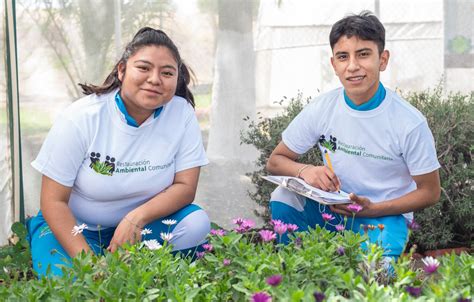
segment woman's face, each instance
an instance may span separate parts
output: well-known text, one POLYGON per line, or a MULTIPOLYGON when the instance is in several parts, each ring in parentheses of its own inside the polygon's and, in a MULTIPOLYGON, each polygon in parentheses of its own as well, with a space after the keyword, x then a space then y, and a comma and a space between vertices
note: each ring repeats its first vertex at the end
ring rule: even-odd
POLYGON ((178 65, 172 53, 167 47, 161 46, 144 46, 128 59, 125 66, 119 63, 118 70, 118 75, 119 79, 122 83, 121 90, 121 96, 125 104, 128 113, 140 124, 144 121, 158 108, 170 101, 175 94, 177 86, 178 74, 178 65))

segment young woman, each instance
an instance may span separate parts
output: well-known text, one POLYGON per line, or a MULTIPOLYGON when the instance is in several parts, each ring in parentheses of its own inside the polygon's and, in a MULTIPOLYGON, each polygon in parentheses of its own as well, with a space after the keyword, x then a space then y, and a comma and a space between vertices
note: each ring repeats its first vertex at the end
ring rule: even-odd
POLYGON ((193 110, 194 104, 193 96, 187 86, 190 81, 190 74, 172 40, 162 31, 146 27, 139 30, 102 86, 80 84, 87 96, 73 103, 53 125, 33 165, 42 174, 41 207, 39 214, 28 222, 28 226, 34 269, 41 276, 45 275, 49 266, 51 274, 60 275, 62 270, 56 264, 68 264, 70 259, 82 251, 91 251, 97 254, 103 253, 105 249, 112 252, 126 242, 132 244, 143 239, 163 241, 160 234, 170 232, 167 238, 175 251, 189 251, 203 243, 210 228, 209 218, 201 208, 193 204, 201 166, 208 164, 203 146, 199 126, 193 110), (86 227, 82 233, 71 231, 84 223, 86 227), (144 228, 151 230, 151 234, 141 236, 144 228))

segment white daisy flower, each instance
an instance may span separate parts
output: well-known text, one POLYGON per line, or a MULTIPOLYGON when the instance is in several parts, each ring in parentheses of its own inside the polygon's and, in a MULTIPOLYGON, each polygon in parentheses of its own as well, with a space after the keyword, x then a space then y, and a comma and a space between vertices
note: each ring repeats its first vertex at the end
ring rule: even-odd
POLYGON ((156 250, 161 248, 162 246, 156 239, 152 239, 150 240, 146 240, 142 242, 147 246, 148 249, 152 250, 156 250))
POLYGON ((173 234, 171 233, 162 233, 164 232, 160 233, 161 240, 162 238, 165 241, 169 241, 173 238, 173 234))
POLYGON ((141 231, 141 235, 145 235, 152 234, 152 230, 147 228, 146 228, 141 231))
POLYGON ((171 219, 165 219, 167 220, 163 220, 162 223, 169 226, 173 225, 177 223, 177 220, 171 219))
POLYGON ((83 230, 88 228, 88 226, 87 225, 83 223, 84 224, 78 225, 80 226, 75 225, 72 230, 71 233, 72 233, 74 237, 75 236, 83 232, 83 230))

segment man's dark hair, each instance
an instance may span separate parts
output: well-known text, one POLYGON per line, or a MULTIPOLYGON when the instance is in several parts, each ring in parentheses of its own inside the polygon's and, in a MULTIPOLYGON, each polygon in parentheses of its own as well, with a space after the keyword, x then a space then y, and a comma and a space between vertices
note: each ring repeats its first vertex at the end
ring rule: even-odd
POLYGON ((379 54, 383 52, 385 44, 385 28, 375 15, 368 11, 363 11, 358 15, 350 15, 345 17, 334 24, 331 30, 329 37, 331 49, 333 49, 335 44, 338 42, 341 37, 345 36, 349 38, 354 36, 362 40, 372 41, 375 42, 378 48, 379 54))

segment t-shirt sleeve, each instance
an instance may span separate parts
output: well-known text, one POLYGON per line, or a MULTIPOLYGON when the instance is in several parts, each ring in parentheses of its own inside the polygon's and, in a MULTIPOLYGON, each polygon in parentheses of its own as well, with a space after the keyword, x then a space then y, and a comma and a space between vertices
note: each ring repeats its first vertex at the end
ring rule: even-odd
POLYGON ((433 136, 425 120, 408 133, 402 146, 403 150, 403 155, 410 173, 413 176, 426 174, 434 171, 440 167, 437 157, 435 144, 433 136))
POLYGON ((47 136, 36 159, 31 163, 34 168, 44 175, 67 187, 72 187, 75 181, 78 171, 84 160, 87 152, 87 145, 83 135, 77 126, 71 121, 65 118, 59 118, 54 124, 47 136))
POLYGON ((178 172, 195 167, 203 166, 208 164, 209 162, 206 156, 202 140, 201 131, 196 117, 193 111, 187 120, 183 137, 177 153, 175 158, 176 166, 176 172, 178 172))
POLYGON ((316 103, 314 102, 309 104, 299 113, 282 133, 282 140, 287 147, 292 151, 298 154, 304 154, 316 144, 319 138, 319 133, 317 125, 316 103))

